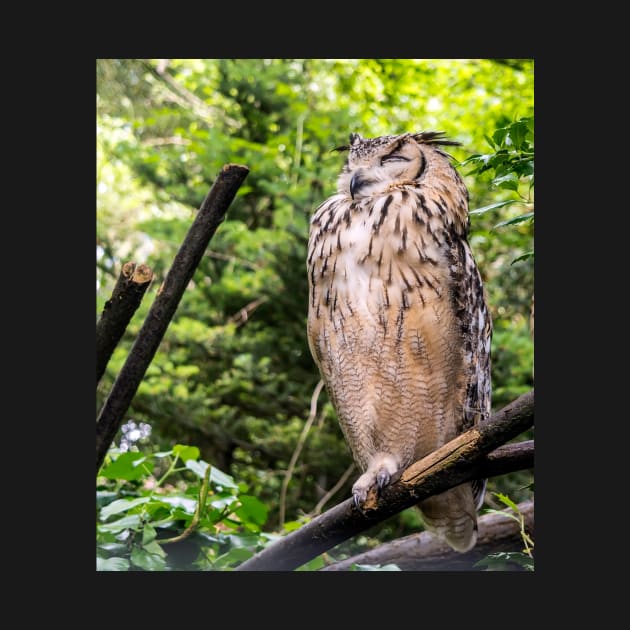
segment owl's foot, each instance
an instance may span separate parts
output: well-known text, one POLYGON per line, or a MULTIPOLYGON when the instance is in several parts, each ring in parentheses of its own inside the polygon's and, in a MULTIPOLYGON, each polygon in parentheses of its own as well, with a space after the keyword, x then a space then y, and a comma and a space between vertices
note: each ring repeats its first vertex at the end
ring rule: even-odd
POLYGON ((364 505, 368 497, 368 493, 371 488, 376 485, 377 489, 380 490, 389 484, 393 475, 397 472, 398 468, 397 460, 393 456, 386 454, 381 454, 374 457, 365 473, 362 474, 353 485, 352 490, 353 498, 355 506, 362 512, 364 511, 364 505))

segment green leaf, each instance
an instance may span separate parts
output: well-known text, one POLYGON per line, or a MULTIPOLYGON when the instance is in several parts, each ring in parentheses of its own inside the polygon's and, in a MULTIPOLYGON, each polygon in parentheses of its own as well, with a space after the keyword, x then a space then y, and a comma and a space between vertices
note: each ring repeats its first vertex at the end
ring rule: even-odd
POLYGON ((146 544, 143 544, 143 548, 149 553, 159 555, 157 556, 165 557, 166 553, 156 540, 154 540, 146 544))
POLYGON ((111 542, 106 542, 108 543, 98 544, 97 549, 107 552, 107 555, 116 554, 125 554, 127 551, 127 546, 125 543, 111 542))
POLYGON ((527 135, 529 131, 528 126, 524 121, 518 121, 509 126, 509 134, 515 148, 515 149, 520 150, 527 135))
POLYGON ((211 471, 210 480, 213 484, 227 488, 233 488, 237 489, 238 485, 234 481, 232 477, 224 473, 220 470, 213 466, 211 471))
POLYGON ((142 544, 145 546, 156 538, 157 533, 155 529, 151 524, 147 523, 144 527, 143 531, 142 544))
POLYGON ((168 451, 164 451, 153 453, 153 457, 156 458, 163 458, 169 456, 173 456, 173 452, 174 451, 170 450, 168 451))
POLYGON ((260 500, 253 496, 249 495, 240 495, 238 498, 242 505, 234 511, 243 521, 256 524, 256 525, 261 526, 266 522, 268 514, 268 509, 260 500))
POLYGON ((131 555, 131 563, 145 570, 151 571, 162 570, 166 567, 166 562, 161 556, 154 553, 147 552, 145 549, 133 548, 131 555))
POLYGON ((111 491, 97 491, 96 496, 96 502, 98 508, 102 508, 110 503, 119 495, 115 492, 111 491))
POLYGON ((252 550, 242 547, 236 547, 238 548, 233 548, 224 554, 218 557, 214 563, 215 568, 222 568, 241 563, 253 556, 255 554, 252 550))
POLYGON ((231 534, 226 536, 226 540, 230 543, 232 547, 244 547, 250 549, 255 549, 258 545, 260 539, 258 535, 252 534, 231 534))
POLYGON ((513 173, 509 173, 499 177, 493 178, 492 183, 500 188, 518 191, 518 187, 519 183, 518 177, 513 173))
POLYGON ((494 492, 493 494, 505 505, 513 509, 516 513, 520 513, 518 506, 506 495, 499 493, 494 492))
POLYGON ((475 214, 481 214, 491 210, 509 205, 516 203, 524 203, 518 199, 509 199, 511 200, 506 200, 495 203, 471 211, 468 213, 472 215, 475 214))
POLYGON ((189 460, 185 462, 186 467, 199 477, 201 479, 205 478, 205 473, 208 466, 206 462, 189 459, 189 460))
POLYGON ((97 557, 96 568, 97 571, 127 571, 130 565, 129 560, 119 557, 113 557, 105 559, 97 557))
POLYGON ((499 223, 495 225, 493 229, 495 228, 522 223, 529 220, 533 220, 534 216, 534 212, 529 212, 499 223))
POLYGON ((324 567, 325 563, 323 558, 324 557, 320 555, 297 568, 296 571, 316 571, 324 567))
POLYGON ((214 497, 209 503, 212 507, 220 510, 233 504, 239 500, 235 495, 223 493, 219 495, 214 497))
POLYGON ((188 514, 194 514, 197 505, 197 501, 189 498, 175 495, 171 496, 162 496, 159 500, 175 508, 180 508, 188 514))
POLYGON ((504 142, 508 132, 507 128, 498 128, 494 133, 492 137, 494 142, 495 146, 501 146, 504 142))
POLYGON ((136 480, 152 471, 154 466, 153 462, 147 460, 146 454, 136 452, 125 452, 105 468, 101 470, 100 475, 110 479, 136 480))
POLYGON ((511 261, 510 265, 512 265, 517 262, 528 259, 534 256, 534 252, 535 251, 531 250, 522 254, 513 260, 511 261))
POLYGON ((197 460, 200 455, 200 451, 198 447, 192 446, 188 446, 177 444, 173 448, 173 452, 176 456, 178 454, 182 461, 186 462, 190 460, 197 460))
POLYGON ((114 501, 102 509, 100 515, 102 520, 106 520, 111 516, 131 509, 139 505, 146 503, 151 500, 151 497, 139 497, 134 499, 119 499, 114 501))
POLYGON ((141 522, 140 515, 136 515, 138 514, 124 517, 116 521, 109 523, 103 523, 98 525, 99 530, 102 531, 117 532, 123 530, 137 527, 141 522))

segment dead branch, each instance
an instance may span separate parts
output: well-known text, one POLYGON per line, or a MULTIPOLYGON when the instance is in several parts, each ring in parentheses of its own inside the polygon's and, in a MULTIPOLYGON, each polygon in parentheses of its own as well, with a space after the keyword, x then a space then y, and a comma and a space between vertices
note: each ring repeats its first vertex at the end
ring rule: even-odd
POLYGON ((123 265, 110 299, 106 302, 96 327, 96 381, 97 385, 104 373, 111 356, 139 305, 153 277, 153 271, 147 266, 142 264, 137 266, 134 262, 128 262, 123 265))
POLYGON ((96 428, 96 470, 97 474, 125 414, 177 308, 178 304, 198 265, 210 240, 221 222, 238 189, 249 172, 247 167, 228 163, 221 170, 194 220, 152 305, 127 359, 112 388, 98 416, 96 428))
MULTIPOLYGON (((344 501, 302 527, 274 543, 237 567, 238 571, 257 570, 292 570, 345 540, 430 496, 435 495, 471 479, 488 477, 492 471, 504 474, 521 468, 512 468, 516 460, 519 466, 523 463, 522 459, 510 457, 505 469, 498 465, 496 457, 489 466, 487 454, 532 426, 534 422, 534 389, 496 413, 488 420, 465 432, 431 454, 407 468, 398 481, 383 489, 377 500, 374 492, 370 493, 364 505, 364 514, 357 509, 352 499, 344 501)), ((533 466, 533 447, 528 467, 533 466)))
MULTIPOLYGON (((444 542, 431 533, 426 531, 401 538, 381 545, 371 550, 322 568, 321 571, 350 571, 352 564, 364 564, 373 565, 396 564, 401 570, 412 571, 471 571, 482 570, 482 567, 474 567, 475 563, 492 553, 504 551, 522 551, 524 546, 520 531, 520 524, 510 517, 494 513, 481 516, 478 521, 478 538, 476 546, 466 553, 455 552, 444 542)), ((517 505, 524 518, 526 532, 532 537, 534 526, 534 501, 527 501, 517 505)), ((504 514, 514 514, 511 510, 505 509, 504 514)))

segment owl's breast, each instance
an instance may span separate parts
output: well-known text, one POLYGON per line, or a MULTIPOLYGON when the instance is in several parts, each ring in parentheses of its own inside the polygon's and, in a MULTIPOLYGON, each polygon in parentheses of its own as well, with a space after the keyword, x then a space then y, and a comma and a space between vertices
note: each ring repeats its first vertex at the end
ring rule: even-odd
POLYGON ((359 309, 367 316, 383 319, 383 309, 410 308, 417 305, 423 308, 445 297, 453 273, 451 255, 451 232, 438 207, 432 208, 422 195, 403 187, 378 197, 354 201, 342 195, 336 195, 323 204, 313 217, 309 242, 308 266, 310 290, 310 306, 317 318, 327 311, 330 317, 340 307, 348 310, 359 309))

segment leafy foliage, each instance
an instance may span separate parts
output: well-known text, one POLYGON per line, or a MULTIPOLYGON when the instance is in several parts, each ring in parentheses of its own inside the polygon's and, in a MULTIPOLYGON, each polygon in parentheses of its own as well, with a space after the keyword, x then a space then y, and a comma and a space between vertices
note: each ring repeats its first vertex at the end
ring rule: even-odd
MULTIPOLYGON (((162 482, 151 500, 130 508, 120 518, 148 516, 107 535, 136 552, 121 557, 101 547, 100 567, 172 568, 167 544, 165 557, 141 544, 145 523, 153 522, 153 501, 171 492, 188 499, 177 511, 154 510, 167 524, 152 525, 160 537, 185 530, 193 519, 206 463, 225 473, 237 487, 221 486, 235 511, 213 523, 209 509, 185 544, 218 545, 216 554, 231 553, 223 566, 228 568, 279 531, 279 499, 284 476, 309 413, 311 395, 320 379, 306 343, 307 279, 304 267, 310 214, 335 188, 341 158, 331 149, 346 142, 351 130, 366 136, 430 129, 442 130, 463 144, 451 151, 470 190, 472 212, 470 243, 483 276, 495 327, 493 350, 493 404, 497 409, 533 386, 533 343, 527 328, 533 291, 533 61, 488 59, 97 59, 97 317, 127 259, 149 264, 155 278, 97 388, 97 408, 100 408, 204 195, 224 163, 244 163, 251 169, 224 222, 216 232, 129 410, 128 419, 152 427, 151 440, 138 442, 138 452, 117 453, 115 449, 99 477, 101 492, 130 492, 131 499, 149 496, 141 483, 164 474, 174 444, 196 444, 200 455, 185 460, 193 468, 170 473, 173 487, 162 482), (264 524, 246 495, 267 509, 264 524)), ((332 406, 323 392, 286 494, 287 528, 307 520, 316 506, 344 475, 351 461, 332 406)), ((382 540, 412 532, 419 521, 411 510, 372 534, 382 540)), ((490 488, 519 498, 518 491, 528 480, 526 473, 490 481, 490 488)), ((349 495, 352 475, 327 499, 329 505, 349 495)), ((219 569, 218 555, 197 563, 219 569)), ((214 476, 208 501, 218 492, 214 476)))
POLYGON ((232 477, 201 460, 199 448, 177 444, 172 449, 147 456, 139 452, 122 452, 111 448, 97 480, 97 570, 107 571, 146 570, 176 570, 189 568, 189 563, 199 569, 228 569, 248 558, 274 538, 261 532, 269 511, 256 497, 247 493, 247 485, 235 483, 232 477), (157 470, 162 474, 159 478, 154 474, 157 470))
POLYGON ((515 565, 529 571, 534 571, 534 560, 533 553, 534 543, 531 537, 526 530, 524 516, 514 501, 507 496, 501 493, 494 493, 501 503, 508 507, 512 512, 501 511, 492 509, 486 510, 487 514, 493 513, 514 520, 519 524, 521 537, 523 541, 524 547, 522 551, 518 552, 499 552, 490 554, 476 563, 475 566, 480 567, 487 567, 486 570, 493 571, 513 570, 515 565))

